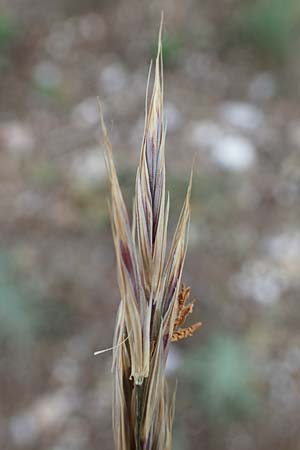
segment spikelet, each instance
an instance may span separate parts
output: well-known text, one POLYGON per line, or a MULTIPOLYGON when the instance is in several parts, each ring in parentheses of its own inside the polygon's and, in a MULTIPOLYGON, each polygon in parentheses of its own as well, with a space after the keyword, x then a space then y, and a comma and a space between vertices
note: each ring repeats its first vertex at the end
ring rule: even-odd
POLYGON ((159 35, 158 53, 156 58, 155 71, 155 76, 153 90, 148 113, 147 108, 148 86, 146 96, 146 112, 144 133, 141 150, 141 154, 139 166, 137 170, 136 185, 135 208, 134 212, 136 219, 136 226, 138 247, 141 261, 143 286, 148 299, 156 293, 162 273, 165 255, 166 237, 166 228, 168 216, 168 206, 165 208, 165 127, 163 115, 163 95, 161 37, 161 28, 159 35))
POLYGON ((166 128, 163 112, 163 77, 162 60, 161 23, 154 72, 154 79, 152 91, 148 106, 148 93, 151 75, 150 65, 146 96, 146 113, 139 165, 137 169, 132 224, 130 222, 120 187, 113 159, 111 146, 100 107, 102 131, 106 151, 105 156, 110 186, 110 213, 117 265, 118 281, 121 299, 115 327, 113 365, 114 388, 113 411, 113 427, 116 450, 170 450, 175 400, 175 391, 171 396, 167 388, 165 376, 165 365, 170 343, 192 335, 199 327, 199 323, 186 328, 180 328, 192 311, 194 303, 187 303, 190 288, 180 287, 187 246, 187 239, 190 217, 190 200, 192 175, 189 182, 186 196, 172 242, 168 257, 166 261, 166 249, 169 200, 165 185, 165 144, 166 128))

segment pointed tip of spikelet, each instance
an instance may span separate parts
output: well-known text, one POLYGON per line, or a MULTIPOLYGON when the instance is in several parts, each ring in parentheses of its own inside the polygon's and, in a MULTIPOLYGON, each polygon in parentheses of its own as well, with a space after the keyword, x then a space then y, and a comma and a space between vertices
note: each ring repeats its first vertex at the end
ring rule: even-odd
POLYGON ((165 185, 165 143, 166 127, 163 114, 163 72, 162 49, 163 15, 162 11, 158 37, 157 55, 155 59, 154 80, 149 105, 148 98, 152 64, 151 62, 147 82, 145 124, 140 157, 136 179, 132 225, 130 222, 114 164, 111 145, 105 124, 100 100, 98 102, 107 169, 111 188, 110 209, 119 287, 121 300, 115 328, 113 367, 114 379, 114 392, 113 419, 115 440, 117 450, 132 448, 151 448, 154 441, 157 448, 169 449, 171 445, 171 434, 174 411, 174 395, 172 400, 168 394, 164 369, 170 343, 175 342, 190 336, 201 326, 200 322, 185 328, 181 328, 193 309, 193 302, 187 303, 190 290, 184 286, 180 291, 182 274, 187 248, 187 239, 190 217, 190 200, 192 184, 193 170, 191 172, 185 199, 167 258, 166 250, 169 201, 165 185))

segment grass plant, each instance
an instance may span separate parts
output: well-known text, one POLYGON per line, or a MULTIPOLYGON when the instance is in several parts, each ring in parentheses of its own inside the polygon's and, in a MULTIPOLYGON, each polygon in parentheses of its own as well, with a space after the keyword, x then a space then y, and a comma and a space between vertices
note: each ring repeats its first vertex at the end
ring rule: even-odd
POLYGON ((248 46, 253 49, 264 59, 275 62, 281 62, 285 60, 296 51, 299 44, 299 40, 300 9, 298 0, 256 0, 242 5, 238 9, 233 21, 233 39, 240 44, 248 46))
POLYGON ((137 168, 132 221, 129 219, 113 159, 112 148, 101 112, 102 132, 106 151, 105 155, 110 186, 110 214, 117 265, 118 281, 121 299, 116 320, 114 343, 113 366, 114 389, 113 402, 113 427, 116 450, 167 450, 171 449, 172 428, 175 400, 175 392, 169 393, 166 381, 165 369, 170 344, 192 335, 202 325, 198 323, 187 327, 182 326, 193 309, 193 303, 188 302, 190 289, 182 284, 182 274, 187 248, 187 240, 190 218, 190 200, 192 177, 189 182, 185 199, 173 238, 168 256, 166 252, 169 199, 165 185, 165 148, 166 126, 164 119, 163 104, 162 24, 159 34, 158 50, 155 62, 153 87, 150 95, 151 64, 149 72, 146 94, 145 123, 139 163, 137 168))

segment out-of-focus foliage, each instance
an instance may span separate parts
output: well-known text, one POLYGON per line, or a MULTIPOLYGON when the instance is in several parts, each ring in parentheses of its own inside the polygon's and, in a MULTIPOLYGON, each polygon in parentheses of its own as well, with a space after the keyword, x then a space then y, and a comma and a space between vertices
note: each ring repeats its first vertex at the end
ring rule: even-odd
POLYGON ((37 304, 37 290, 28 281, 21 278, 19 274, 14 260, 10 254, 2 250, 0 256, 0 338, 7 338, 20 343, 29 342, 34 338, 39 326, 42 316, 37 304))
POLYGON ((65 333, 67 328, 66 324, 71 314, 69 305, 64 304, 52 296, 51 301, 46 301, 45 287, 35 274, 23 273, 17 257, 13 254, 5 250, 1 249, 0 260, 0 338, 16 346, 30 345, 39 339, 45 339, 59 337, 65 333))
POLYGON ((251 47, 260 55, 274 61, 281 61, 287 57, 295 46, 299 42, 300 34, 300 6, 298 0, 257 0, 249 3, 245 6, 241 4, 240 8, 233 21, 233 38, 236 45, 246 45, 251 47))
POLYGON ((0 51, 9 46, 13 41, 16 36, 17 32, 16 27, 13 20, 7 15, 5 13, 1 13, 1 10, 0 12, 0 51))
POLYGON ((229 336, 213 336, 205 346, 189 354, 184 367, 184 371, 185 375, 190 381, 193 394, 193 398, 197 403, 202 412, 206 414, 216 423, 222 424, 227 421, 236 420, 242 420, 253 415, 256 411, 257 401, 256 395, 253 386, 253 382, 255 378, 249 357, 244 344, 229 336))
MULTIPOLYGON (((171 66, 175 65, 179 62, 180 52, 182 46, 182 42, 181 41, 177 36, 170 34, 166 33, 163 39, 162 45, 163 44, 162 50, 164 63, 165 66, 171 66)), ((151 52, 153 56, 154 57, 156 53, 156 43, 153 43, 151 52)))
POLYGON ((36 186, 40 188, 45 190, 49 190, 55 186, 60 182, 60 174, 58 168, 50 161, 44 160, 36 161, 34 165, 29 169, 29 177, 31 182, 36 186))

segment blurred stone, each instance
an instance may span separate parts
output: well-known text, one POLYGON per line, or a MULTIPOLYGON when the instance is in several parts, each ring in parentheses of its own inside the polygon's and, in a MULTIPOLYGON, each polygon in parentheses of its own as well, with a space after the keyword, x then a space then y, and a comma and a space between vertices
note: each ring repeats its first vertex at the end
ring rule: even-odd
POLYGON ((227 446, 228 450, 254 450, 255 448, 255 444, 254 440, 251 435, 247 433, 247 431, 237 426, 236 425, 229 428, 229 431, 226 437, 227 446))
POLYGON ((189 131, 188 136, 189 143, 200 150, 206 151, 211 160, 219 166, 227 170, 238 172, 241 172, 249 169, 254 166, 256 159, 256 150, 250 139, 247 138, 236 133, 230 133, 219 125, 211 121, 204 121, 193 124, 189 131))
POLYGON ((63 78, 63 73, 59 67, 51 61, 46 60, 38 63, 33 69, 33 78, 36 84, 40 87, 46 89, 57 89, 61 85, 63 78))
POLYGON ((96 384, 95 388, 91 389, 88 393, 86 397, 87 413, 88 417, 101 417, 105 416, 110 412, 111 408, 111 389, 112 389, 110 377, 108 374, 106 377, 102 371, 102 379, 96 384))
POLYGON ((96 98, 92 97, 88 97, 74 107, 71 113, 71 117, 73 124, 79 128, 88 128, 96 124, 100 124, 99 112, 97 104, 96 98))
POLYGON ((212 61, 210 57, 206 54, 197 52, 191 53, 190 52, 185 55, 183 62, 183 66, 186 74, 193 80, 206 79, 211 71, 212 67, 212 61))
POLYGON ((68 356, 64 356, 57 361, 56 362, 53 367, 52 374, 53 377, 62 384, 66 384, 70 385, 76 382, 80 376, 80 368, 79 363, 75 359, 68 356))
POLYGON ((294 145, 300 149, 300 122, 296 121, 293 121, 289 126, 288 130, 290 139, 293 145, 294 145))
POLYGON ((194 123, 191 127, 189 131, 188 136, 189 143, 193 146, 198 148, 209 149, 222 139, 224 131, 219 125, 212 121, 201 121, 194 123))
POLYGON ((238 205, 242 209, 252 209, 257 208, 260 202, 261 198, 260 192, 259 191, 256 186, 248 181, 245 181, 239 185, 237 192, 236 191, 238 205))
POLYGON ((99 81, 100 83, 100 89, 102 89, 108 94, 114 94, 120 91, 126 86, 127 82, 127 75, 126 71, 124 67, 121 63, 117 61, 106 66, 101 72, 99 81))
POLYGON ((271 305, 278 302, 286 286, 284 276, 281 270, 275 267, 270 262, 263 260, 257 260, 250 262, 246 262, 242 267, 241 272, 234 277, 233 282, 233 289, 237 288, 244 295, 251 298, 257 302, 264 305, 271 305))
POLYGON ((267 250, 270 256, 276 261, 280 264, 280 266, 284 271, 287 280, 291 283, 295 282, 300 284, 299 274, 300 260, 300 231, 296 230, 289 230, 273 236, 267 239, 266 244, 267 250))
POLYGON ((45 45, 46 49, 52 58, 61 60, 66 58, 72 47, 75 41, 76 35, 76 29, 75 25, 73 21, 69 19, 63 23, 55 24, 51 30, 49 35, 46 40, 45 45))
MULTIPOLYGON (((259 238, 257 232, 254 227, 249 226, 245 225, 239 225, 234 228, 232 235, 233 248, 240 254, 244 254, 244 255, 248 254, 252 250, 259 238)), ((225 246, 227 241, 228 243, 228 239, 225 238, 225 246)))
POLYGON ((97 328, 96 330, 89 326, 89 332, 73 336, 66 342, 66 351, 69 356, 77 361, 82 361, 86 356, 90 354, 90 350, 94 340, 94 335, 99 332, 97 328))
POLYGON ((78 26, 80 34, 85 40, 98 42, 103 39, 106 34, 107 29, 106 25, 104 21, 100 15, 93 13, 91 13, 84 16, 80 17, 78 26))
POLYGON ((39 434, 38 426, 34 416, 28 413, 25 413, 14 416, 10 419, 9 426, 11 437, 14 443, 18 447, 24 447, 24 445, 28 445, 34 442, 37 438, 39 434))
POLYGON ((267 248, 271 256, 277 260, 282 261, 282 259, 297 260, 298 263, 300 260, 300 232, 295 230, 286 231, 272 237, 268 239, 267 244, 267 248))
POLYGON ((254 146, 250 140, 242 136, 231 134, 233 135, 226 135, 216 143, 212 149, 211 156, 212 160, 219 166, 227 170, 238 172, 242 172, 252 168, 256 161, 256 150, 254 146))
POLYGON ((178 350, 177 351, 174 347, 170 347, 169 355, 168 356, 166 366, 166 373, 167 375, 171 375, 175 373, 181 365, 182 363, 182 358, 178 350))
POLYGON ((300 347, 298 346, 292 346, 288 351, 286 357, 286 366, 292 376, 296 373, 298 373, 300 379, 300 347))
POLYGON ((51 394, 45 395, 37 400, 28 410, 11 418, 10 421, 9 427, 12 439, 15 445, 22 448, 26 445, 32 444, 42 433, 55 429, 67 421, 72 412, 77 409, 80 403, 80 399, 77 392, 73 389, 64 388, 51 394))
POLYGON ((167 132, 169 133, 173 133, 177 131, 180 127, 182 124, 182 116, 181 114, 174 104, 170 102, 166 102, 164 106, 165 119, 167 123, 167 132))
POLYGON ((145 119, 142 115, 137 121, 130 129, 130 145, 138 152, 140 151, 140 147, 142 140, 144 127, 144 123, 145 119))
POLYGON ((221 105, 219 110, 221 118, 229 124, 244 131, 256 132, 258 128, 262 126, 264 121, 264 117, 263 113, 260 109, 249 103, 241 102, 226 102, 221 105))
POLYGON ((72 418, 68 423, 68 425, 64 431, 60 435, 58 440, 56 444, 57 448, 66 449, 79 450, 83 450, 87 448, 89 437, 89 430, 87 425, 85 421, 79 418, 72 418))
POLYGON ((71 165, 71 176, 75 178, 79 183, 87 187, 92 187, 102 182, 106 177, 106 167, 104 157, 102 152, 99 147, 91 147, 82 150, 78 152, 77 156, 75 156, 73 161, 71 165))
POLYGON ((241 272, 234 277, 234 286, 246 296, 251 297, 259 303, 267 305, 275 303, 279 301, 282 294, 288 289, 292 287, 298 287, 300 283, 299 275, 300 257, 300 232, 296 230, 290 230, 268 237, 264 243, 264 248, 267 254, 264 258, 250 262, 246 262, 242 267, 241 272))
POLYGON ((47 450, 65 450, 65 448, 58 444, 59 445, 55 445, 47 448, 47 450))
POLYGON ((270 72, 264 72, 259 74, 251 81, 249 85, 248 92, 250 98, 255 101, 265 101, 269 100, 275 96, 277 91, 277 85, 276 81, 274 77, 270 72))
MULTIPOLYGON (((137 110, 143 111, 144 107, 144 101, 146 80, 144 71, 137 70, 137 71, 130 73, 130 78, 126 79, 126 88, 119 91, 109 99, 109 106, 108 108, 112 111, 118 111, 118 116, 124 123, 128 123, 128 118, 131 117, 136 116, 137 110)), ((107 101, 104 103, 107 104, 107 101)), ((144 121, 144 114, 143 119, 144 121)))
MULTIPOLYGON (((282 162, 280 176, 278 184, 275 187, 275 196, 278 203, 284 208, 297 206, 299 201, 300 189, 300 152, 296 151, 292 153, 282 162)), ((300 148, 300 140, 299 142, 299 150, 300 148)))
POLYGON ((15 157, 21 157, 31 152, 34 146, 35 142, 33 132, 29 126, 19 121, 10 121, 12 122, 7 122, 0 125, 0 139, 2 144, 2 148, 7 151, 11 153, 15 157))
POLYGON ((197 244, 200 240, 200 236, 199 225, 197 227, 194 223, 190 223, 189 230, 189 235, 188 240, 189 244, 191 247, 197 244))
POLYGON ((183 69, 186 74, 188 78, 199 83, 200 82, 205 86, 205 90, 212 91, 215 95, 217 91, 219 93, 225 92, 229 84, 229 78, 226 72, 219 67, 216 63, 215 59, 210 56, 206 53, 201 53, 197 52, 188 52, 182 59, 182 63, 183 69))
POLYGON ((298 391, 300 375, 300 348, 295 346, 288 349, 285 355, 280 359, 275 359, 269 364, 267 372, 267 379, 270 385, 270 400, 271 406, 277 413, 277 418, 288 422, 289 428, 292 424, 291 418, 297 419, 294 422, 298 429, 298 419, 300 411, 300 399, 299 395, 295 395, 298 391))
POLYGON ((26 190, 16 195, 15 202, 16 218, 28 218, 35 217, 41 211, 43 211, 44 205, 44 200, 41 194, 38 193, 31 190, 26 190))

